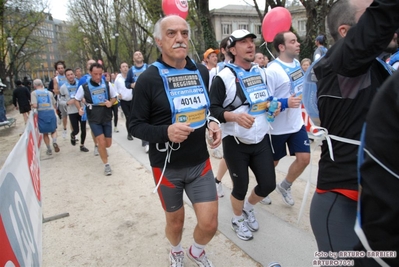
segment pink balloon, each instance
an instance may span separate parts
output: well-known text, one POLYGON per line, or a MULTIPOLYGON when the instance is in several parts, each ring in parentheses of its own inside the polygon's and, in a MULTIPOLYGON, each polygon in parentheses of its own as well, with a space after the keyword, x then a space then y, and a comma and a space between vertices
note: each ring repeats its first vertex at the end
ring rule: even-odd
POLYGON ((165 15, 177 15, 183 18, 185 20, 188 14, 188 1, 186 0, 162 0, 162 8, 165 15))
POLYGON ((283 7, 276 7, 272 9, 265 15, 265 16, 262 23, 262 35, 266 42, 272 42, 277 33, 289 30, 291 26, 292 20, 290 12, 285 8, 283 7))

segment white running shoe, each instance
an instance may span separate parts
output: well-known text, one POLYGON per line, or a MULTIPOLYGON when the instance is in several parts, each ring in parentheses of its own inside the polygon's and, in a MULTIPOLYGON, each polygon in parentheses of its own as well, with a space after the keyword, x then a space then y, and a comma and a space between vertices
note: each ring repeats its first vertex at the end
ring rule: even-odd
POLYGON ((169 256, 170 262, 170 266, 173 267, 183 267, 184 265, 184 252, 182 251, 178 252, 173 252, 175 253, 170 252, 169 256))
POLYGON ((114 127, 114 132, 118 133, 119 131, 117 127, 114 127))
POLYGON ((215 183, 216 185, 217 193, 219 198, 220 198, 224 197, 224 193, 223 186, 221 182, 217 183, 215 183))
POLYGON ((223 155, 223 152, 222 145, 219 145, 219 146, 214 149, 213 148, 212 155, 212 156, 218 159, 222 159, 223 155))
POLYGON ((294 199, 292 197, 291 191, 291 187, 286 190, 283 188, 282 188, 280 184, 277 184, 276 189, 276 191, 282 195, 283 199, 283 200, 287 205, 292 206, 295 204, 294 199))
POLYGON ((214 267, 214 266, 210 260, 208 259, 206 255, 205 250, 203 251, 199 257, 194 257, 191 253, 191 247, 190 247, 187 252, 188 257, 200 267, 214 267))
POLYGON ((67 130, 63 130, 62 135, 63 139, 66 139, 67 135, 67 130))
POLYGON ((254 209, 252 209, 249 211, 243 210, 243 214, 245 218, 245 222, 248 228, 251 232, 254 232, 258 230, 259 229, 259 225, 256 219, 254 209))
POLYGON ((244 219, 238 220, 234 220, 234 217, 231 221, 233 231, 235 231, 239 239, 246 241, 253 239, 253 236, 251 232, 247 227, 244 219))
POLYGON ((105 166, 104 171, 105 176, 109 176, 112 175, 112 171, 110 165, 109 164, 105 166))
POLYGON ((266 196, 262 201, 261 199, 260 203, 266 205, 271 205, 272 203, 272 202, 269 196, 266 196))

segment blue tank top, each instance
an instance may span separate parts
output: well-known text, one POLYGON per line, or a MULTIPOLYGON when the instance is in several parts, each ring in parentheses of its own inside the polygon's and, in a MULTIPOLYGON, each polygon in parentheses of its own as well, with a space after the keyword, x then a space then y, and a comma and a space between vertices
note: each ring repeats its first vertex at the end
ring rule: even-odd
POLYGON ((158 68, 159 72, 164 84, 164 88, 170 105, 172 116, 172 123, 179 122, 186 123, 184 122, 190 123, 190 127, 196 129, 202 127, 206 122, 206 118, 210 104, 210 103, 203 80, 198 69, 194 71, 186 69, 182 69, 178 70, 174 68, 167 67, 159 62, 154 62, 153 65, 158 68))
POLYGON ((92 99, 92 103, 89 104, 98 105, 104 105, 105 101, 109 99, 106 83, 102 80, 100 85, 98 86, 93 86, 90 81, 87 83, 90 94, 92 99))
POLYGON ((75 84, 73 85, 72 85, 68 82, 67 81, 66 86, 68 90, 69 96, 70 98, 74 98, 77 90, 78 88, 78 82, 79 81, 75 80, 75 84))
POLYGON ((141 68, 136 68, 136 66, 132 66, 132 72, 134 81, 136 82, 138 77, 145 71, 148 67, 146 63, 145 62, 141 68))
POLYGON ((278 60, 274 60, 273 62, 278 63, 284 70, 287 74, 291 82, 291 87, 290 94, 295 94, 295 96, 297 96, 302 97, 302 93, 304 77, 304 74, 299 62, 300 61, 294 60, 295 66, 296 67, 290 67, 284 64, 278 60))
MULTIPOLYGON (((240 84, 246 98, 249 104, 249 109, 248 113, 252 115, 258 115, 266 112, 268 99, 270 95, 270 92, 265 82, 259 72, 259 68, 253 68, 252 67, 250 71, 246 71, 240 67, 230 63, 227 63, 226 66, 233 69, 240 84)), ((241 90, 238 87, 237 90, 241 90)))
POLYGON ((391 65, 391 66, 395 64, 395 63, 399 61, 399 49, 397 52, 393 54, 390 58, 389 65, 391 65))
POLYGON ((67 80, 65 75, 59 75, 57 76, 58 88, 61 88, 62 85, 68 82, 67 81, 67 80))
POLYGON ((42 111, 53 110, 52 101, 51 103, 49 91, 45 89, 39 89, 35 91, 37 99, 37 109, 39 112, 42 111))

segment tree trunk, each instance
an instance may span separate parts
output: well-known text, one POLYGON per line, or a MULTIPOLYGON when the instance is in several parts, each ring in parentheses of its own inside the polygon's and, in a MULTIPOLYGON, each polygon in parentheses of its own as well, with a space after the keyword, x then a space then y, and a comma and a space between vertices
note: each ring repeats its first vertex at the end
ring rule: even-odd
POLYGON ((209 48, 218 48, 219 46, 218 42, 216 40, 215 32, 212 24, 210 15, 209 10, 209 0, 195 0, 198 9, 197 13, 200 21, 201 27, 202 25, 204 43, 204 47, 201 47, 202 51, 204 51, 208 49, 209 48))
POLYGON ((301 0, 302 5, 305 7, 307 17, 306 30, 306 35, 304 40, 301 46, 301 52, 300 57, 303 58, 307 57, 313 60, 313 53, 315 49, 315 45, 314 42, 317 35, 322 34, 326 35, 326 17, 329 11, 330 6, 334 0, 301 0))

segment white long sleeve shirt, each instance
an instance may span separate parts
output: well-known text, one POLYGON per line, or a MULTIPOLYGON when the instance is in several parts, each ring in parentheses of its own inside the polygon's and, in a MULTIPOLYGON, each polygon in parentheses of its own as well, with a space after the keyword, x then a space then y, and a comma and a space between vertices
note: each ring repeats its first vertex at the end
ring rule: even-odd
POLYGON ((123 74, 118 74, 115 80, 114 85, 119 95, 120 93, 121 97, 121 100, 127 101, 131 101, 133 96, 133 94, 132 89, 127 89, 125 86, 125 78, 121 75, 123 74))

